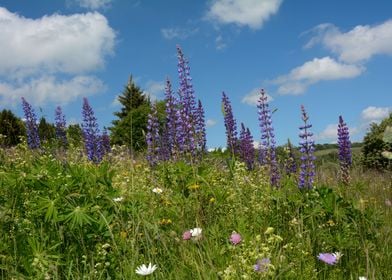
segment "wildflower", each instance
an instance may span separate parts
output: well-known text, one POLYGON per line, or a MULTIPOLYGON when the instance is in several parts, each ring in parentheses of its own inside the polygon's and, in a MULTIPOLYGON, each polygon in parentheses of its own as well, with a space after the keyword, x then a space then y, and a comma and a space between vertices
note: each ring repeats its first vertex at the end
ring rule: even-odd
POLYGON ((274 232, 274 228, 272 227, 268 227, 265 232, 264 234, 269 235, 267 234, 272 234, 274 232))
POLYGON ((222 109, 224 116, 224 122, 226 130, 227 138, 227 148, 230 149, 230 150, 233 155, 237 153, 237 131, 236 122, 233 115, 231 104, 229 99, 223 91, 222 96, 222 109))
POLYGON ((41 145, 39 136, 38 132, 37 119, 35 112, 31 105, 22 97, 22 103, 24 114, 26 120, 25 124, 26 124, 27 137, 28 147, 31 149, 35 149, 40 148, 41 145))
POLYGON ((271 112, 269 108, 268 102, 268 98, 264 90, 261 88, 261 95, 257 105, 259 117, 260 126, 261 130, 261 142, 262 148, 260 151, 261 158, 270 165, 270 178, 271 186, 278 187, 279 185, 280 176, 278 172, 278 164, 276 158, 276 143, 275 138, 274 129, 272 125, 271 112))
POLYGON ((151 274, 155 271, 157 267, 156 265, 151 265, 153 264, 149 263, 148 267, 144 264, 143 264, 136 269, 136 272, 137 274, 145 276, 151 274))
POLYGON ((152 188, 152 192, 153 192, 157 194, 162 194, 163 192, 163 190, 161 188, 157 187, 153 189, 152 188))
POLYGON ((187 188, 190 190, 196 190, 200 188, 200 185, 196 184, 194 184, 190 186, 187 188))
POLYGON ((339 252, 332 253, 333 256, 335 256, 337 263, 343 255, 343 254, 339 252))
POLYGON ((160 147, 159 143, 161 142, 161 138, 159 134, 159 126, 157 108, 155 103, 153 103, 151 109, 151 113, 148 115, 147 128, 146 140, 147 144, 147 159, 150 165, 153 166, 157 164, 159 160, 160 147))
POLYGON ((67 145, 66 128, 66 124, 65 117, 62 112, 62 110, 60 106, 58 106, 55 111, 55 121, 56 133, 56 137, 58 140, 61 146, 64 147, 67 145))
POLYGON ((368 279, 364 276, 360 276, 359 279, 360 280, 366 280, 368 279))
POLYGON ((82 123, 84 141, 85 143, 85 147, 87 154, 89 160, 95 162, 93 163, 98 163, 102 160, 103 154, 101 139, 98 126, 97 120, 94 114, 93 110, 89 104, 87 98, 84 98, 83 101, 82 116, 83 114, 83 125, 82 123))
POLYGON ((351 143, 349 137, 349 131, 347 126, 344 122, 342 116, 339 116, 338 133, 339 156, 340 166, 340 173, 342 182, 346 185, 349 183, 350 178, 349 173, 349 169, 352 163, 351 148, 351 143))
POLYGON ((259 259, 257 262, 254 266, 254 270, 257 272, 263 272, 267 271, 269 266, 271 262, 269 258, 264 258, 260 261, 259 259))
POLYGON ((192 234, 190 230, 188 230, 184 232, 182 236, 183 240, 190 240, 192 236, 192 234))
POLYGON ((192 237, 196 238, 200 238, 202 233, 202 229, 200 228, 195 228, 190 230, 192 237))
POLYGON ((115 202, 120 202, 125 198, 121 197, 117 197, 112 200, 115 202))
POLYGON ((303 105, 301 107, 302 114, 302 118, 304 125, 300 127, 301 131, 299 135, 302 140, 300 142, 301 161, 300 170, 300 174, 299 178, 298 187, 301 189, 305 188, 309 189, 313 189, 313 178, 315 174, 315 167, 314 163, 315 157, 313 153, 315 149, 314 144, 314 140, 312 140, 313 133, 311 133, 309 129, 313 126, 307 122, 309 118, 307 114, 303 105))
POLYGON ((198 106, 196 109, 196 136, 198 149, 201 154, 205 153, 206 151, 206 135, 204 110, 202 104, 200 100, 198 100, 198 106))
POLYGON ((338 260, 335 254, 327 253, 321 253, 318 255, 318 259, 326 263, 327 264, 332 265, 336 264, 338 260))
POLYGON ((239 244, 242 240, 241 235, 235 232, 233 232, 230 237, 230 242, 234 245, 235 245, 239 244))
POLYGON ((245 128, 245 126, 242 122, 241 125, 240 140, 239 147, 240 157, 242 161, 246 163, 248 170, 252 170, 254 168, 254 164, 255 150, 253 144, 253 138, 250 132, 249 128, 245 128))

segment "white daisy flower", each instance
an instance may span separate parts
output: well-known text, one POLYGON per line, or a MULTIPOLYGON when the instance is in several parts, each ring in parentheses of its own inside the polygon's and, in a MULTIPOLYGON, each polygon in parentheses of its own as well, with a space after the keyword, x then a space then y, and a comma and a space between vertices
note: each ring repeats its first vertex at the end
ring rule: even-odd
POLYGON ((120 202, 125 198, 121 197, 117 197, 112 200, 115 202, 120 202))
POLYGON ((336 259, 336 261, 339 261, 340 259, 343 255, 343 254, 339 252, 336 252, 332 254, 336 259))
POLYGON ((202 233, 202 229, 200 228, 195 228, 190 230, 192 237, 200 237, 202 233))
POLYGON ((156 187, 157 188, 152 189, 153 192, 157 194, 160 194, 164 191, 160 188, 156 187))
POLYGON ((151 274, 156 270, 157 266, 150 263, 149 264, 147 267, 145 264, 143 264, 137 268, 135 272, 140 275, 144 275, 143 276, 151 274))

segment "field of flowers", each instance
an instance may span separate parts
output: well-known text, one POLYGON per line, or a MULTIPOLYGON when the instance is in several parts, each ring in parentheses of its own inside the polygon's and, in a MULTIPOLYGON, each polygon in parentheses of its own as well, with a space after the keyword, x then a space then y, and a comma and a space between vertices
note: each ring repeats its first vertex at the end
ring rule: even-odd
POLYGON ((300 190, 293 178, 285 177, 280 188, 271 188, 266 168, 260 167, 248 172, 245 163, 235 162, 228 166, 220 156, 206 156, 201 163, 190 165, 184 162, 167 163, 151 168, 144 159, 131 159, 127 151, 117 147, 98 165, 87 160, 79 149, 71 149, 64 153, 55 154, 28 150, 26 146, 0 151, 0 274, 2 279, 138 279, 136 269, 143 264, 156 265, 156 270, 143 270, 138 273, 154 272, 147 277, 154 279, 355 279, 362 276, 372 279, 390 279, 392 254, 391 245, 392 212, 390 175, 353 170, 351 184, 343 185, 336 181, 336 174, 327 174, 329 182, 319 182, 310 190, 300 190))
POLYGON ((125 146, 111 146, 107 132, 100 133, 97 121, 87 99, 83 99, 83 145, 77 146, 67 142, 65 119, 59 106, 56 110, 56 141, 50 144, 39 138, 34 108, 22 98, 27 138, 15 147, 0 147, 0 279, 137 279, 143 277, 156 279, 392 279, 392 172, 365 170, 352 154, 348 128, 340 115, 338 129, 338 160, 329 164, 317 164, 309 117, 302 105, 301 114, 303 124, 299 129, 299 148, 288 143, 278 156, 271 114, 266 93, 261 89, 258 107, 258 116, 261 134, 261 145, 255 150, 250 130, 242 123, 239 135, 228 95, 222 93, 222 108, 226 130, 228 151, 207 152, 203 106, 200 101, 195 101, 188 64, 178 47, 179 96, 173 94, 170 81, 167 81, 165 100, 166 118, 163 124, 159 122, 156 105, 152 104, 147 126, 146 138, 147 148, 145 152, 131 153, 125 146))

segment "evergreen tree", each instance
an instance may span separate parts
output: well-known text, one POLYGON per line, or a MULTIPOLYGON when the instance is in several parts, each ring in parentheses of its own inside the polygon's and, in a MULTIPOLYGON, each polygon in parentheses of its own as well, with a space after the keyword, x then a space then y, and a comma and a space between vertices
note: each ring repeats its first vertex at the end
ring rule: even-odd
POLYGON ((81 126, 78 124, 72 124, 68 126, 67 131, 67 137, 69 144, 70 144, 74 147, 80 147, 82 143, 83 138, 83 134, 81 126))
POLYGON ((128 83, 123 92, 118 98, 118 100, 122 106, 121 110, 113 114, 119 118, 116 120, 112 121, 113 126, 108 129, 111 131, 111 144, 125 145, 129 147, 130 149, 138 151, 142 150, 146 147, 145 138, 145 133, 147 125, 147 119, 150 112, 150 99, 144 95, 142 90, 135 84, 131 76, 129 79, 128 83))
POLYGON ((42 142, 51 142, 56 136, 56 128, 54 124, 48 122, 45 117, 41 117, 40 121, 38 125, 38 133, 40 138, 42 142))
POLYGON ((22 136, 26 133, 24 125, 21 119, 20 119, 12 113, 12 111, 4 109, 0 113, 0 134, 4 136, 3 141, 2 139, 2 144, 6 146, 11 146, 16 145, 21 142, 20 141, 20 136, 22 136))

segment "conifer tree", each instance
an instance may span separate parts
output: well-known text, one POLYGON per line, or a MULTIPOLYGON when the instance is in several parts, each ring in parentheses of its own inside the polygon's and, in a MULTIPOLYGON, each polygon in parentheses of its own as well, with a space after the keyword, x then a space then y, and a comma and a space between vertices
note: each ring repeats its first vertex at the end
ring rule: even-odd
POLYGON ((150 102, 149 98, 145 96, 142 90, 134 83, 132 76, 130 76, 128 83, 125 87, 124 90, 120 96, 118 96, 118 100, 122 107, 121 107, 120 111, 113 113, 118 119, 112 121, 113 126, 108 129, 111 131, 111 144, 126 145, 132 150, 138 151, 142 150, 146 147, 145 138, 145 134, 147 123, 147 118, 150 111, 150 102))

